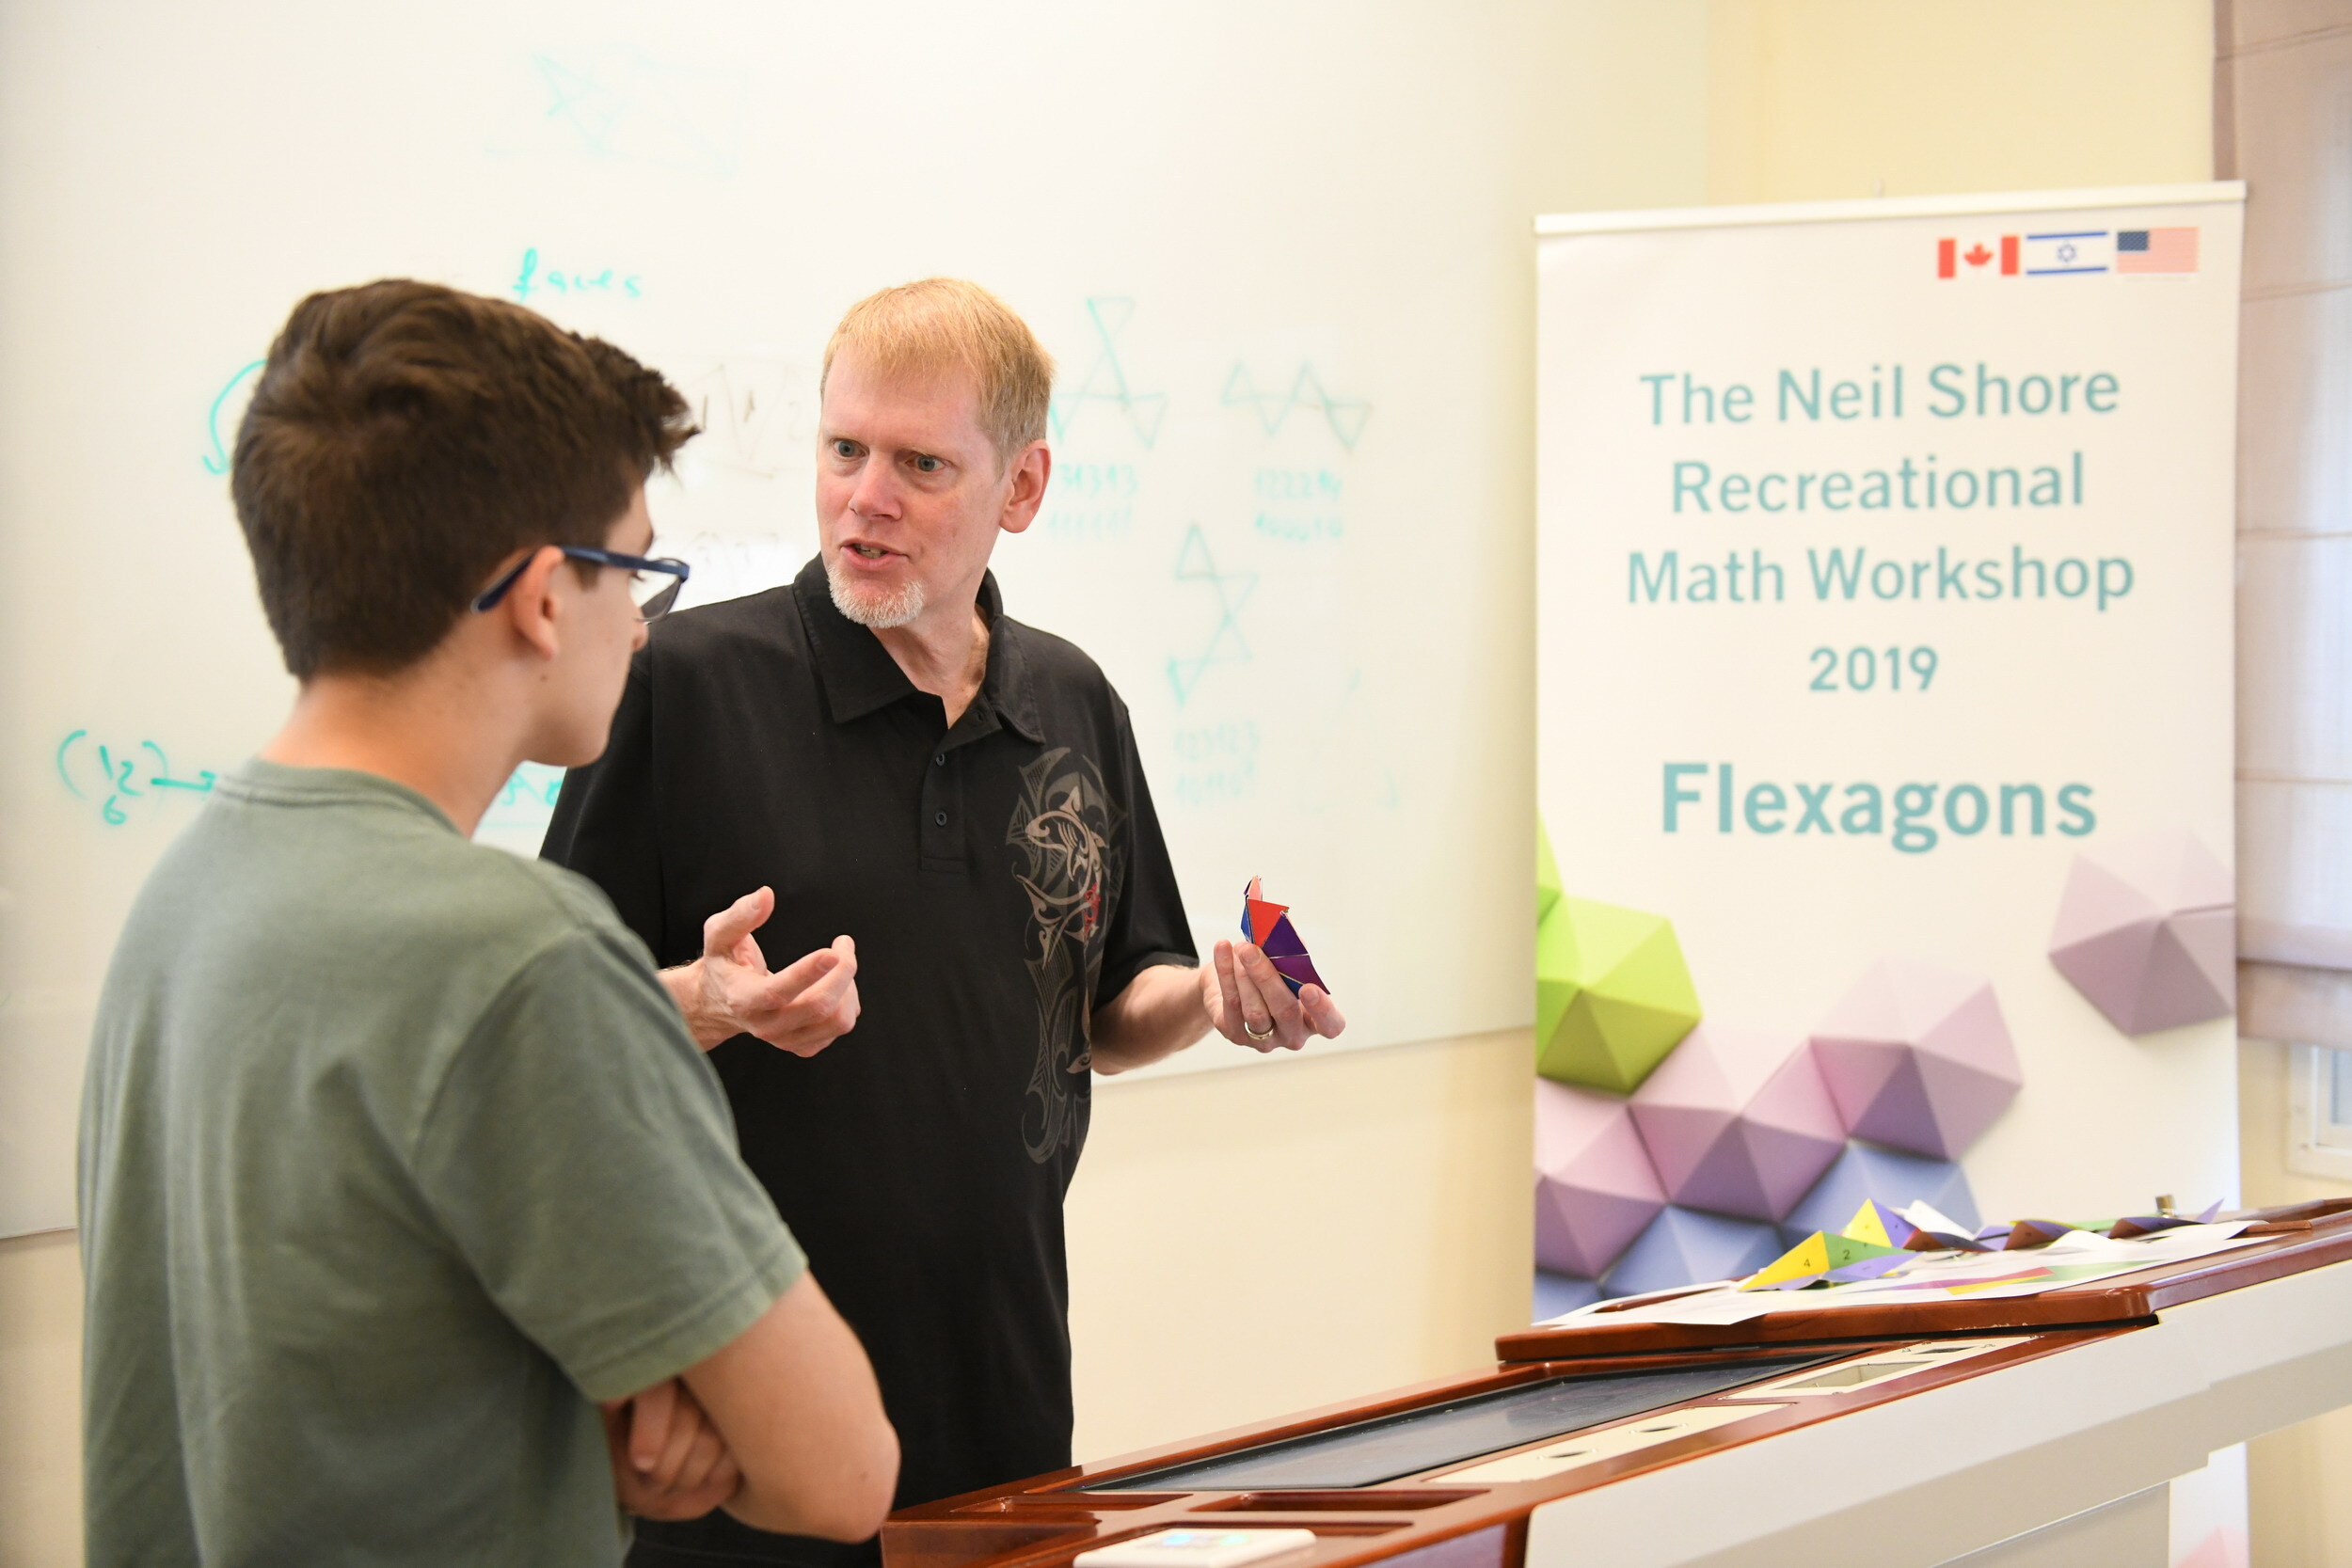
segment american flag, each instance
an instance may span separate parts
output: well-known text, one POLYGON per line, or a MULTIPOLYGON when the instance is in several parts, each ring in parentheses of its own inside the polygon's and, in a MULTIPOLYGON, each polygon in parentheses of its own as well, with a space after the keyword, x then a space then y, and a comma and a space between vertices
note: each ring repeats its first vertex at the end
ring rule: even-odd
POLYGON ((2116 235, 2114 266, 2117 273, 2192 273, 2198 270, 2198 229, 2193 227, 2173 227, 2136 230, 2121 230, 2116 235))

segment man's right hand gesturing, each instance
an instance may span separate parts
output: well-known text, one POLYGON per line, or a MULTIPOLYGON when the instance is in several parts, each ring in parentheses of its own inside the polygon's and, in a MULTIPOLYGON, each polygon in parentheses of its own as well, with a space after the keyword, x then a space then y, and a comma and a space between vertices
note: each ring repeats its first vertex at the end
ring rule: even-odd
POLYGON ((764 885, 706 921, 704 953, 695 962, 660 972, 660 978, 676 1002, 697 1044, 706 1051, 738 1035, 747 1033, 798 1056, 812 1056, 853 1027, 860 1013, 854 942, 846 935, 779 972, 771 972, 753 933, 768 920, 775 905, 772 891, 764 885))

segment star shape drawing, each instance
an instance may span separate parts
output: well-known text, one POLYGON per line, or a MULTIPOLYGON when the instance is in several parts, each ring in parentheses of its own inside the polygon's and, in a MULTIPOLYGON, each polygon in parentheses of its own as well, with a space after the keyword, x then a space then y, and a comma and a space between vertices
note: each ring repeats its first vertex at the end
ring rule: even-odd
POLYGON ((546 55, 533 55, 533 63, 550 97, 546 117, 566 126, 580 137, 586 150, 600 155, 614 156, 613 134, 628 108, 625 98, 593 75, 546 55))
POLYGON ((1176 581, 1202 583, 1213 592, 1216 604, 1216 622, 1200 654, 1190 657, 1169 656, 1168 673, 1178 706, 1184 705, 1212 667, 1250 661, 1252 655, 1238 620, 1258 584, 1258 573, 1219 571, 1200 524, 1189 524, 1174 572, 1176 581))
POLYGON ((730 177, 737 171, 746 85, 740 73, 659 60, 626 47, 611 46, 566 55, 534 54, 531 61, 547 97, 541 119, 581 154, 599 159, 640 159, 663 167, 730 177))
POLYGON ((1135 312, 1135 300, 1121 297, 1089 298, 1085 302, 1096 341, 1096 353, 1087 373, 1072 391, 1054 396, 1049 403, 1049 416, 1056 438, 1063 437, 1081 412, 1089 405, 1104 405, 1121 414, 1138 441, 1147 449, 1153 446, 1166 413, 1168 398, 1164 392, 1137 392, 1132 387, 1117 346, 1135 312))
POLYGON ((1245 406, 1252 408, 1264 434, 1271 436, 1279 433, 1293 413, 1305 408, 1320 415, 1335 439, 1352 452, 1374 409, 1367 400, 1335 397, 1327 390, 1312 364, 1302 362, 1289 388, 1276 392, 1262 392, 1247 365, 1237 361, 1228 378, 1221 400, 1226 406, 1245 406))

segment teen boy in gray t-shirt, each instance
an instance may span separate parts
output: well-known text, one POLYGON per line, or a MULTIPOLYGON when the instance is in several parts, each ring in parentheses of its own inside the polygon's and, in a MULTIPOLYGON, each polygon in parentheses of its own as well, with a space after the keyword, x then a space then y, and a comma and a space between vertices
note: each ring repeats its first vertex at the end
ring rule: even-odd
MULTIPOLYGON (((626 1543, 616 1509, 687 1518, 722 1505, 757 1526, 854 1541, 873 1532, 892 1489, 897 1453, 866 1359, 736 1151, 724 1098, 638 942, 588 881, 469 843, 465 835, 519 761, 577 765, 596 755, 659 580, 642 483, 690 434, 675 391, 609 345, 566 335, 522 309, 415 283, 383 283, 305 300, 274 347, 238 439, 233 484, 264 604, 302 692, 286 728, 215 796, 153 872, 131 912, 103 990, 84 1100, 80 1191, 86 1281, 86 1531, 90 1564, 615 1564, 626 1543)), ((737 979, 836 1030, 855 1020, 853 954, 737 979)))

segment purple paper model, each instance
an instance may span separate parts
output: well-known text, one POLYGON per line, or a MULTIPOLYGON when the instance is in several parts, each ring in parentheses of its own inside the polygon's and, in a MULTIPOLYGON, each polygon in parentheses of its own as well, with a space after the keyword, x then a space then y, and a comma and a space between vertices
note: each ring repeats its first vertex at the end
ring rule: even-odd
POLYGON ((1253 878, 1247 887, 1241 928, 1247 941, 1259 946, 1292 994, 1298 995, 1304 984, 1313 984, 1326 991, 1329 990, 1314 967, 1304 943, 1288 916, 1289 906, 1275 904, 1263 897, 1262 878, 1253 878))
POLYGON ((1669 1199, 1676 1204, 1750 1219, 1779 1222, 1811 1187, 1845 1147, 1845 1130, 1807 1041, 1702 1022, 1645 1080, 1630 1100, 1632 1117, 1669 1199))
POLYGON ((2022 1069, 1989 980, 1917 960, 1887 958, 1872 967, 1811 1037, 1820 1069, 1849 1133, 1946 1161, 1957 1158, 2006 1108, 2022 1085, 2022 1069))
POLYGON ((1535 1257, 1541 1269, 1595 1278, 1608 1268, 1665 1204, 1664 1196, 1623 1099, 1539 1078, 1536 1082, 1535 1179, 1535 1257))
POLYGON ((2048 952, 2053 964, 2122 1033, 2133 1036, 2222 1018, 2233 1012, 2236 951, 2233 882, 2229 871, 2186 831, 2171 830, 2078 852, 2066 884, 2048 952))

